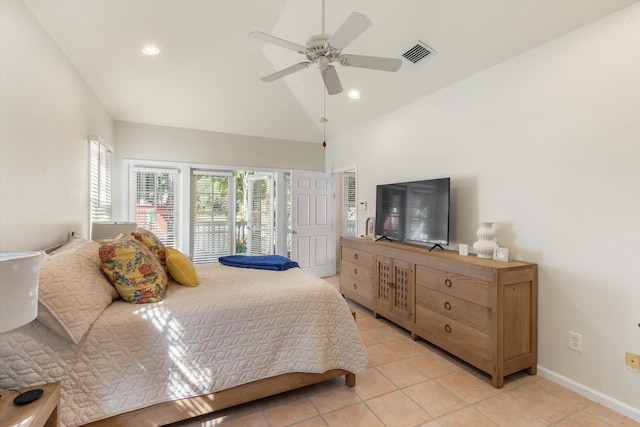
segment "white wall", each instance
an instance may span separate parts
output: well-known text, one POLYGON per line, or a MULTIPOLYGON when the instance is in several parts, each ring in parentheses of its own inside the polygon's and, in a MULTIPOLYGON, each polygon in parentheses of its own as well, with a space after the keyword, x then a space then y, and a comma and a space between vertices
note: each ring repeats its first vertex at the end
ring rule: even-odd
MULTIPOLYGON (((640 420, 640 373, 624 368, 625 350, 640 353, 640 121, 640 3, 483 72, 328 142, 327 169, 332 170, 357 163, 359 201, 368 201, 369 210, 360 216, 359 235, 364 233, 364 218, 375 215, 375 184, 450 176, 452 180, 452 248, 459 243, 473 244, 479 220, 493 220, 499 224, 498 239, 516 258, 539 263, 539 363, 544 373, 558 381, 565 379, 583 392, 640 420), (583 353, 568 349, 568 330, 583 334, 583 353)), ((423 63, 422 67, 438 66, 436 61, 423 63)))
POLYGON ((202 163, 254 167, 313 170, 324 171, 324 150, 320 143, 303 143, 291 141, 198 130, 115 121, 116 138, 119 145, 117 157, 124 159, 139 159, 172 161, 188 163, 202 163))
POLYGON ((98 135, 107 143, 113 144, 113 123, 109 114, 67 59, 22 1, 0 1, 0 250, 17 250, 38 249, 64 241, 72 230, 87 235, 89 218, 88 191, 88 151, 87 134, 98 135))
MULTIPOLYGON (((140 124, 120 121, 115 121, 115 135, 119 145, 114 158, 115 165, 121 166, 123 159, 139 160, 143 159, 186 163, 267 169, 290 169, 323 171, 325 159, 321 144, 307 143, 189 129, 140 124)), ((114 197, 116 220, 124 220, 126 215, 126 188, 123 192, 123 177, 126 172, 117 166, 114 171, 114 188, 118 190, 118 195, 114 197)))

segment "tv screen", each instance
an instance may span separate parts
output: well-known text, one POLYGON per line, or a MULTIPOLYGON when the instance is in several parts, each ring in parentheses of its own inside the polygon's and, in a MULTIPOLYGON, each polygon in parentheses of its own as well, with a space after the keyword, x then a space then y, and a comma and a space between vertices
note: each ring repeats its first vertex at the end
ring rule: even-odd
POLYGON ((421 244, 448 245, 449 239, 450 178, 434 179, 382 185, 377 185, 375 233, 378 237, 394 241, 403 241, 421 244))

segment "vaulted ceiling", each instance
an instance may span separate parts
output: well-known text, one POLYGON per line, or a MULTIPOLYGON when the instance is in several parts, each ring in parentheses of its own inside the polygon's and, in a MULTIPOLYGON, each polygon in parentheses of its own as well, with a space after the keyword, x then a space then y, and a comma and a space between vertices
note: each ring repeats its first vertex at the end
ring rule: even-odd
POLYGON ((473 75, 631 4, 634 0, 325 0, 325 30, 331 35, 354 10, 367 16, 374 24, 343 50, 347 53, 398 58, 419 41, 438 52, 415 64, 404 59, 401 69, 395 73, 335 65, 345 92, 326 96, 319 70, 315 65, 271 83, 260 82, 261 77, 305 60, 301 54, 250 38, 248 32, 259 31, 302 45, 322 28, 322 0, 26 0, 29 7, 116 120, 309 142, 322 142, 325 131, 327 139, 473 75), (157 56, 144 56, 140 50, 147 44, 154 44, 161 50, 157 56), (350 99, 346 94, 352 88, 362 92, 359 100, 350 99), (322 116, 327 118, 326 129, 321 122, 322 116))

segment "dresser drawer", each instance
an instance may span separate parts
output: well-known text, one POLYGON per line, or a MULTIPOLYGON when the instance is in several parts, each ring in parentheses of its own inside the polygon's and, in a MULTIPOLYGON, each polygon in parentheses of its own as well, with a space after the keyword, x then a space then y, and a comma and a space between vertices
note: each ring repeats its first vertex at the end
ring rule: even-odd
POLYGON ((491 360, 492 356, 491 347, 491 337, 486 333, 457 321, 446 317, 424 307, 416 306, 416 325, 419 325, 415 331, 418 335, 465 360, 470 359, 477 361, 484 361, 491 360))
POLYGON ((354 264, 372 268, 373 266, 374 255, 368 252, 343 246, 341 253, 341 260, 354 264))
POLYGON ((373 274, 372 267, 368 265, 366 266, 351 263, 343 260, 341 264, 340 273, 363 282, 370 283, 372 282, 373 274))
POLYGON ((416 266, 416 284, 422 286, 478 304, 488 307, 490 306, 490 298, 489 291, 493 283, 467 276, 435 269, 421 265, 416 266))
POLYGON ((416 288, 416 306, 429 309, 444 316, 458 321, 486 332, 490 332, 491 320, 491 309, 485 306, 477 304, 437 291, 418 285, 416 288))
POLYGON ((340 290, 342 294, 364 304, 373 304, 373 288, 371 284, 359 280, 344 274, 340 274, 340 290))

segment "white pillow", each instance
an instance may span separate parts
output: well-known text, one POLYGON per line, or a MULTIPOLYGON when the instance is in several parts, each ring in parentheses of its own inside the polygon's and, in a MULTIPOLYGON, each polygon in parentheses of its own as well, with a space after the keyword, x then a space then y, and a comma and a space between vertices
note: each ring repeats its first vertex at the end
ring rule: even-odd
POLYGON ((62 251, 42 260, 40 267, 39 295, 39 307, 38 320, 63 337, 75 343, 79 343, 98 317, 118 296, 117 292, 101 271, 98 251, 100 243, 92 241, 85 241, 70 249, 62 251))
POLYGON ((87 242, 88 240, 74 233, 69 240, 59 247, 49 253, 48 255, 54 255, 64 251, 72 249, 77 247, 87 242))

